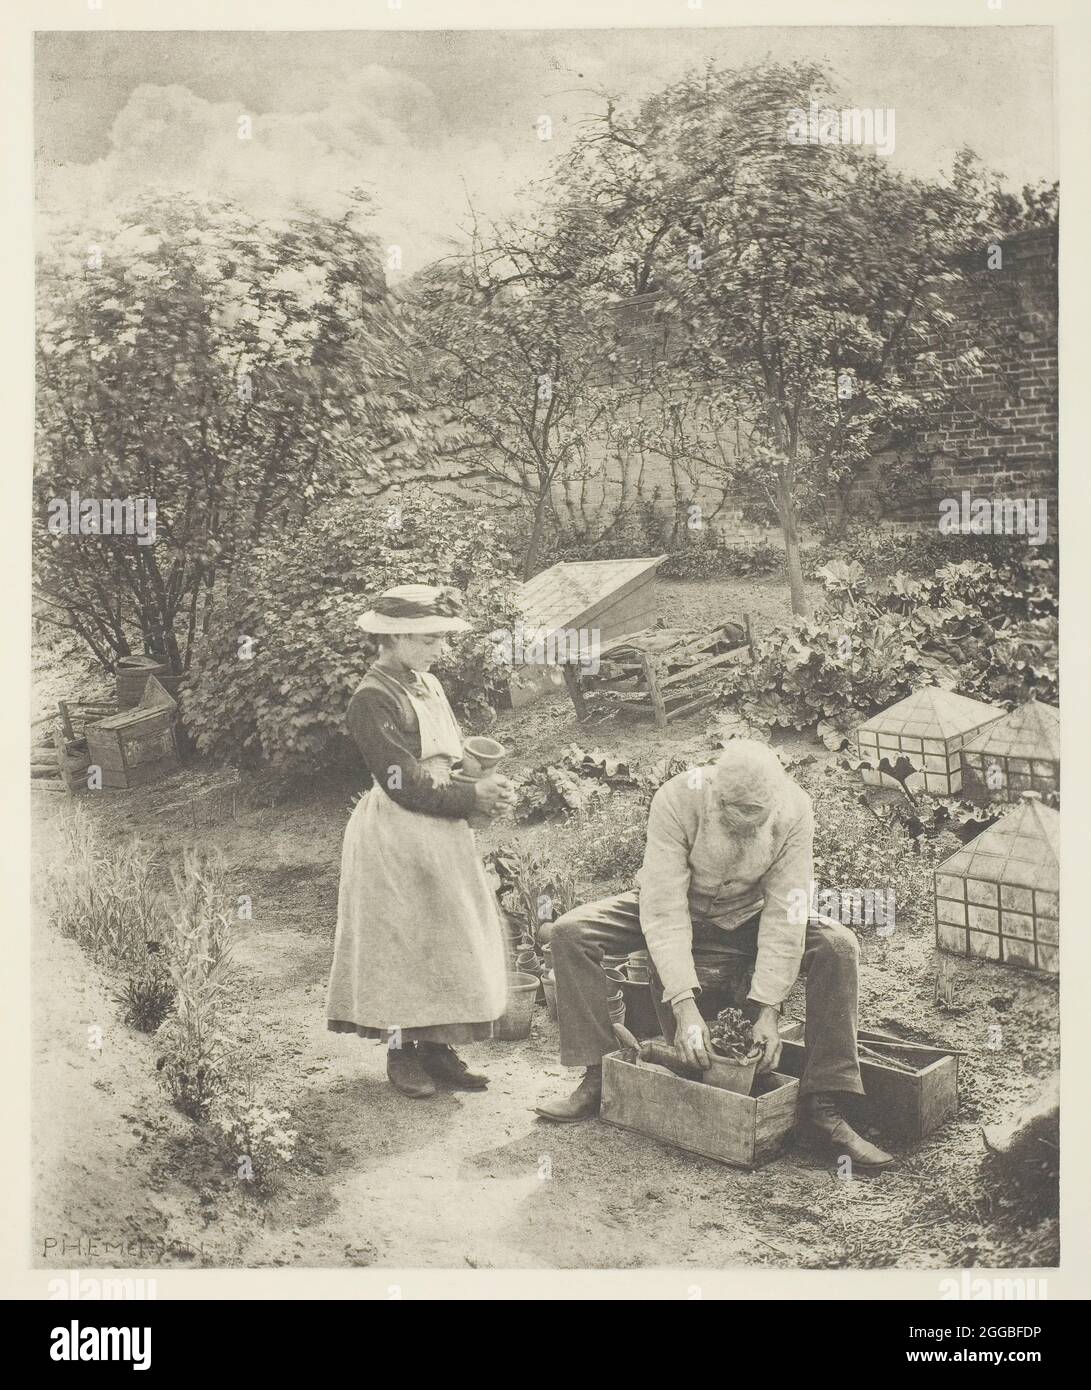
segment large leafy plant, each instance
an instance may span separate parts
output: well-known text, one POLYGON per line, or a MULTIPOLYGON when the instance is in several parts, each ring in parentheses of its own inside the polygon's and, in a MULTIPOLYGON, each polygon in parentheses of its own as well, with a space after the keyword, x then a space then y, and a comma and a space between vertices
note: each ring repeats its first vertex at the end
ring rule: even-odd
POLYGON ((815 725, 831 747, 840 747, 845 729, 924 684, 939 684, 986 701, 1016 703, 1032 696, 1051 703, 1057 699, 1055 573, 1046 558, 1025 559, 1013 554, 999 564, 973 559, 945 565, 928 578, 910 578, 900 571, 885 579, 874 579, 856 561, 834 560, 816 571, 825 588, 826 602, 811 620, 797 618, 759 639, 753 663, 731 670, 722 689, 737 718, 757 732, 777 727, 809 728, 815 725))
POLYGON ((355 628, 356 618, 384 588, 411 582, 452 585, 463 592, 473 632, 453 641, 449 658, 435 669, 453 704, 472 717, 501 695, 507 678, 488 633, 511 627, 518 617, 512 600, 518 582, 510 570, 511 559, 492 522, 469 513, 464 503, 416 485, 392 503, 356 498, 337 500, 315 513, 289 544, 263 547, 233 579, 217 624, 202 645, 182 704, 200 748, 237 761, 263 759, 276 763, 331 764, 348 752, 345 714, 349 700, 375 651, 373 640, 355 628))

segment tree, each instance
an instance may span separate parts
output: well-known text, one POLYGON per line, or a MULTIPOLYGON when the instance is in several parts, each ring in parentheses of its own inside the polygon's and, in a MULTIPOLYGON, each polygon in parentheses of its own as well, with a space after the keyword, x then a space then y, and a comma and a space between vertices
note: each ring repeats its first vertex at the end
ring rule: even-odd
POLYGON ((799 552, 800 509, 829 497, 898 430, 908 428, 921 404, 905 378, 906 367, 933 332, 950 320, 943 306, 943 286, 959 276, 952 257, 987 237, 996 209, 984 206, 972 161, 964 160, 946 183, 899 175, 880 154, 858 143, 796 141, 793 113, 841 107, 821 65, 764 63, 735 71, 708 66, 624 112, 610 99, 604 114, 589 121, 560 177, 562 202, 579 208, 586 252, 594 245, 619 289, 635 274, 635 289, 661 289, 673 320, 673 363, 714 396, 723 414, 747 420, 750 450, 726 466, 764 487, 783 531, 794 612, 806 612, 799 552))
POLYGON ((43 614, 81 637, 106 667, 137 644, 168 659, 174 672, 186 671, 197 637, 209 628, 215 586, 266 535, 290 534, 316 502, 343 489, 350 475, 382 476, 391 459, 417 459, 425 441, 404 381, 398 312, 387 293, 375 242, 361 227, 362 199, 340 220, 304 214, 279 225, 258 222, 226 199, 199 201, 174 195, 148 198, 94 229, 72 228, 42 256, 39 277, 35 561, 43 614), (83 534, 58 534, 47 526, 50 502, 74 493, 85 500, 152 498, 155 503, 155 544, 85 526, 83 534))
POLYGON ((557 519, 557 490, 596 475, 598 451, 619 408, 616 389, 606 379, 616 334, 603 300, 555 265, 536 264, 527 246, 533 234, 494 231, 497 235, 487 248, 476 234, 466 255, 433 266, 419 278, 413 292, 422 392, 442 420, 440 448, 447 477, 472 489, 482 484, 527 516, 529 536, 522 556, 524 577, 533 574, 549 522, 557 519))

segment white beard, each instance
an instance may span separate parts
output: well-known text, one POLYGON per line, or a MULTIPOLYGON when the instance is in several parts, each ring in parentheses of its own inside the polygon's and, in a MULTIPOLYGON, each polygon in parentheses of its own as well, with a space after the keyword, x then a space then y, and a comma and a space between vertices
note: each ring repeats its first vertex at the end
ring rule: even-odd
POLYGON ((774 859, 774 848, 778 841, 777 831, 780 818, 775 810, 758 826, 735 825, 726 820, 717 805, 715 812, 723 833, 731 861, 740 877, 751 877, 750 870, 756 870, 755 877, 764 871, 774 859))

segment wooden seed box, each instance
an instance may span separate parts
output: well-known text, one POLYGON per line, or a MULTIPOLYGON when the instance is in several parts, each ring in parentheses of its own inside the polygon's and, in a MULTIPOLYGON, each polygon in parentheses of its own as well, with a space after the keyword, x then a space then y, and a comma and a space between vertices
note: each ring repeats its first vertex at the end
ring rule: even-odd
POLYGON ((723 1163, 750 1169, 762 1165, 773 1157, 795 1124, 798 1080, 775 1072, 763 1083, 772 1086, 762 1094, 746 1097, 627 1062, 616 1051, 603 1057, 603 1091, 600 1115, 604 1121, 723 1163))
MULTIPOLYGON (((936 1051, 904 1044, 891 1053, 914 1068, 912 1073, 885 1066, 866 1057, 860 1057, 860 1068, 865 1094, 860 1103, 861 1118, 874 1124, 885 1137, 902 1142, 917 1142, 936 1130, 958 1113, 958 1057, 952 1054, 938 1055, 936 1051)), ((782 1072, 797 1077, 802 1075, 804 1056, 803 1040, 782 1036, 783 1046, 780 1067, 782 1072)), ((872 1049, 881 1050, 884 1042, 866 1034, 859 1034, 860 1041, 872 1049)))

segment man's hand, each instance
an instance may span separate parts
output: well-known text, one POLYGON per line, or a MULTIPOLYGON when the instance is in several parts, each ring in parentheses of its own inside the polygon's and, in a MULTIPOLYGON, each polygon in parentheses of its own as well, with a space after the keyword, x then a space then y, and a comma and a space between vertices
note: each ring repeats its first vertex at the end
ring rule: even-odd
POLYGON ((763 1047, 764 1054, 759 1064, 758 1072, 774 1071, 779 1062, 782 1050, 782 1043, 779 1031, 779 1010, 773 1006, 761 1004, 759 1015, 753 1026, 753 1034, 755 1042, 763 1047))
POLYGON ((702 1070, 711 1068, 711 1039, 708 1025, 702 1017, 694 999, 682 999, 672 1006, 676 1025, 674 1042, 677 1050, 688 1064, 702 1070))

